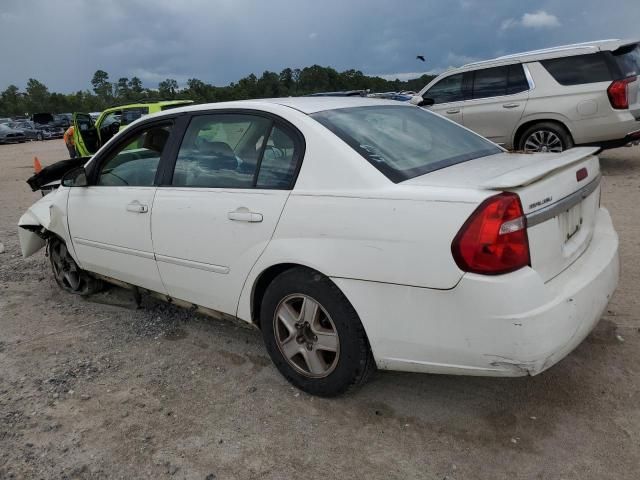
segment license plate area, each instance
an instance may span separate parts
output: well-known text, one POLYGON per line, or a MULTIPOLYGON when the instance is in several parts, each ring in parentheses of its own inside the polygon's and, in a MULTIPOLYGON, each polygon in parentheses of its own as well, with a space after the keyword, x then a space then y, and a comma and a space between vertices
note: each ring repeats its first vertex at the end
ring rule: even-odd
POLYGON ((583 211, 583 201, 559 215, 559 222, 563 241, 565 244, 578 234, 584 222, 583 211))

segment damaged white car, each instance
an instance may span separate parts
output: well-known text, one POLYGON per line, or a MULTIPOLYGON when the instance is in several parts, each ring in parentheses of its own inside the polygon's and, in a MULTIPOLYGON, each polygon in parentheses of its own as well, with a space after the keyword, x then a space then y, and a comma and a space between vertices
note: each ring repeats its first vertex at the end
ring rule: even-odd
POLYGON ((374 368, 419 372, 499 376, 537 375, 564 357, 588 335, 599 319, 618 283, 618 239, 607 211, 600 206, 600 170, 595 148, 579 148, 556 154, 511 154, 468 130, 421 108, 389 101, 357 98, 289 98, 189 106, 140 119, 108 142, 89 162, 64 174, 61 187, 32 206, 19 221, 23 256, 29 256, 47 244, 54 275, 60 286, 71 293, 91 294, 106 280, 160 296, 177 303, 250 322, 261 329, 267 349, 277 368, 291 383, 312 394, 333 396, 363 382, 374 368))

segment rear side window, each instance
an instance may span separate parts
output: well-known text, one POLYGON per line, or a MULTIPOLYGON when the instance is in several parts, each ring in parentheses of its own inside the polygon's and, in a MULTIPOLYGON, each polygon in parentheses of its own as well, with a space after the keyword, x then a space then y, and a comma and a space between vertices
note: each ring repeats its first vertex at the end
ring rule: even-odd
POLYGON ((294 140, 295 136, 287 130, 275 124, 273 120, 262 116, 247 114, 215 114, 194 117, 188 128, 178 154, 171 185, 179 187, 291 189, 301 154, 300 144, 294 140))
POLYGON ((433 86, 425 93, 425 97, 433 99, 435 104, 454 102, 465 100, 463 90, 463 74, 456 74, 444 78, 433 86))
POLYGON ((526 91, 530 88, 521 64, 514 64, 512 65, 488 68, 474 71, 473 73, 474 81, 473 79, 472 98, 477 99, 494 97, 514 94, 526 91))
POLYGON ((640 44, 633 44, 635 45, 626 46, 615 51, 612 54, 623 78, 640 75, 640 44))
POLYGON ((566 57, 554 59, 546 60, 540 62, 556 81, 562 85, 567 86, 603 82, 612 80, 612 76, 607 64, 605 57, 600 53, 566 57))
POLYGON ((526 91, 530 89, 529 83, 525 74, 523 65, 519 64, 513 64, 509 66, 508 77, 507 94, 514 94, 526 91))
POLYGON ((136 120, 149 113, 149 107, 135 107, 131 108, 123 109, 121 113, 120 122, 120 126, 128 125, 136 120))

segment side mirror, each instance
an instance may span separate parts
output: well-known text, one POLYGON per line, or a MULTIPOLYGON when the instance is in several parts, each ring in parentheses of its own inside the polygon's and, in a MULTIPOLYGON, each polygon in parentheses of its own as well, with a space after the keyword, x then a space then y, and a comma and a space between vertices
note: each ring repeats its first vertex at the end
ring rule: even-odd
POLYGON ((87 176, 84 167, 78 167, 71 170, 64 174, 61 181, 61 185, 65 187, 84 187, 88 186, 87 176))
POLYGON ((423 97, 419 95, 418 95, 411 97, 410 102, 411 104, 416 105, 422 107, 429 107, 434 105, 436 101, 432 98, 427 97, 423 97))

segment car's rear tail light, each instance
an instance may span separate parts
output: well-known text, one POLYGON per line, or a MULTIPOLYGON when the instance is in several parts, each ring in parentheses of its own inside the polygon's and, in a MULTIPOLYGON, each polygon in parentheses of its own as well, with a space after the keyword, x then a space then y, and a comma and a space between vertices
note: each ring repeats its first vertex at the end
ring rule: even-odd
POLYGON ((454 239, 452 245, 452 254, 457 264, 463 271, 489 275, 497 275, 511 272, 530 265, 530 255, 526 222, 519 196, 513 193, 504 192, 487 199, 476 209, 462 227, 454 239))
POLYGON ((607 91, 611 105, 615 109, 629 109, 628 84, 634 82, 638 78, 635 76, 630 77, 612 82, 607 91))

